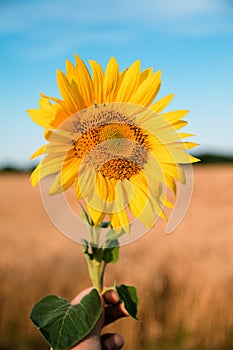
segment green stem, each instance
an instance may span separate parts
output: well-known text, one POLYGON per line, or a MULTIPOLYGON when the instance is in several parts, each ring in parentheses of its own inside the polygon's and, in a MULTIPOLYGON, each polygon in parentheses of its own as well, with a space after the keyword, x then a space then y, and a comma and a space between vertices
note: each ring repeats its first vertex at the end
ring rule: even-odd
POLYGON ((94 246, 97 247, 98 247, 99 243, 99 237, 101 229, 98 227, 93 227, 91 228, 92 234, 92 241, 94 246))
MULTIPOLYGON (((101 272, 101 261, 97 258, 95 254, 93 254, 93 256, 92 260, 89 255, 86 255, 86 258, 88 267, 89 275, 91 279, 94 288, 96 288, 100 293, 102 289, 101 276, 100 270, 101 272)), ((91 226, 89 230, 91 243, 92 253, 93 253, 93 248, 98 249, 99 239, 100 228, 99 228, 91 226)))
POLYGON ((100 293, 102 289, 102 287, 100 275, 101 263, 94 259, 92 262, 92 279, 93 287, 97 289, 100 293))
POLYGON ((86 254, 84 254, 86 259, 88 270, 91 281, 93 280, 92 264, 92 263, 89 256, 86 254))
POLYGON ((100 275, 100 280, 102 288, 103 289, 104 276, 107 265, 107 264, 105 261, 102 268, 101 277, 100 275))

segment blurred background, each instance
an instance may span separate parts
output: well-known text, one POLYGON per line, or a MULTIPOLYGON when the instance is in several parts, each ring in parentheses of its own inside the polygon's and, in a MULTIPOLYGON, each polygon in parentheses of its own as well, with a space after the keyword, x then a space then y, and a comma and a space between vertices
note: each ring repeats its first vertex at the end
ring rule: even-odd
POLYGON ((42 129, 31 121, 25 110, 38 107, 39 92, 59 97, 56 81, 56 69, 65 70, 65 59, 73 61, 75 52, 88 64, 88 59, 96 59, 104 68, 111 56, 117 57, 121 71, 139 58, 143 69, 150 67, 162 70, 162 85, 158 98, 174 92, 176 95, 167 110, 189 109, 187 131, 198 135, 192 140, 201 144, 194 152, 203 160, 202 165, 194 165, 194 188, 191 204, 184 219, 178 228, 170 235, 165 235, 165 224, 161 222, 148 234, 133 244, 122 248, 120 262, 111 268, 106 283, 110 285, 115 281, 137 286, 139 298, 139 316, 143 324, 127 319, 119 321, 110 329, 122 333, 126 340, 125 349, 148 350, 152 349, 177 350, 233 350, 233 236, 233 222, 232 218, 233 202, 233 114, 233 4, 231 0, 145 0, 141 2, 129 0, 88 0, 39 0, 35 2, 27 0, 0 0, 1 73, 1 92, 0 185, 1 194, 0 211, 0 237, 1 243, 0 266, 0 349, 35 350, 49 349, 29 320, 29 316, 32 305, 46 294, 58 294, 69 299, 90 284, 81 247, 62 235, 49 220, 42 203, 39 188, 31 189, 28 169, 36 165, 29 160, 32 153, 44 143, 42 129))

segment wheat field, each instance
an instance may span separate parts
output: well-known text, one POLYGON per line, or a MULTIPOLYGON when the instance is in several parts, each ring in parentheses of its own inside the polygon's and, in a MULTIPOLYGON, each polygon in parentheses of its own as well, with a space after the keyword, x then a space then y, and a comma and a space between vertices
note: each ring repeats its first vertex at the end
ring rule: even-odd
MULTIPOLYGON (((135 242, 121 248, 120 261, 107 269, 106 285, 126 283, 137 287, 139 299, 139 318, 144 322, 138 322, 127 318, 119 321, 105 330, 121 332, 126 341, 125 349, 132 350, 164 350, 192 349, 209 350, 233 350, 233 174, 233 166, 228 165, 214 166, 194 166, 194 189, 190 206, 184 219, 178 228, 170 235, 164 234, 165 224, 161 222, 149 233, 135 242)), ((43 206, 38 188, 31 189, 28 174, 0 174, 1 203, 1 218, 0 235, 1 243, 0 266, 0 350, 43 350, 49 348, 29 320, 29 315, 33 304, 47 294, 57 294, 71 300, 79 291, 90 285, 81 246, 62 235, 50 221, 43 206)))

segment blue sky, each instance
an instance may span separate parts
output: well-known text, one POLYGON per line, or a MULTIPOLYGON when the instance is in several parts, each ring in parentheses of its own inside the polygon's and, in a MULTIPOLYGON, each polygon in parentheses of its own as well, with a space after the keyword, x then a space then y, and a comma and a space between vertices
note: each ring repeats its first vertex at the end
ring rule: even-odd
POLYGON ((125 0, 88 0, 39 0, 35 2, 28 0, 0 0, 1 73, 0 85, 1 93, 1 144, 0 165, 11 163, 22 166, 28 164, 30 155, 44 142, 42 129, 31 121, 25 110, 37 108, 40 90, 49 95, 60 96, 56 85, 56 69, 64 69, 65 59, 74 60, 74 54, 78 53, 87 64, 88 59, 96 59, 105 67, 109 58, 114 55, 118 60, 121 70, 139 58, 143 69, 149 67, 162 70, 162 86, 158 97, 162 97, 169 93, 175 93, 175 97, 168 110, 186 109, 191 110, 187 117, 190 123, 186 130, 196 134, 195 141, 201 144, 198 151, 213 151, 233 154, 233 2, 229 0, 145 0, 141 1, 125 0))

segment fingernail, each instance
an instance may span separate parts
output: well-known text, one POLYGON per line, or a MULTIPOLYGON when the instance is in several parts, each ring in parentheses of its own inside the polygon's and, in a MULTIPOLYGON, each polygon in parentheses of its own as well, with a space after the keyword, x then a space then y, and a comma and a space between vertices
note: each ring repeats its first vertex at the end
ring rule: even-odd
POLYGON ((108 339, 105 344, 105 345, 107 348, 107 350, 117 350, 117 346, 113 339, 108 339))

